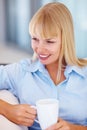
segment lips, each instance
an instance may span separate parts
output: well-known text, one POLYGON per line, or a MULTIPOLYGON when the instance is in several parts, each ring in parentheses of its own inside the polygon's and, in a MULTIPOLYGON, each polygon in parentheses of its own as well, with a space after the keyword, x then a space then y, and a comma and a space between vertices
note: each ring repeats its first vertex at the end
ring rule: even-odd
POLYGON ((49 59, 47 58, 51 55, 47 55, 42 54, 38 55, 39 59, 44 60, 49 59))

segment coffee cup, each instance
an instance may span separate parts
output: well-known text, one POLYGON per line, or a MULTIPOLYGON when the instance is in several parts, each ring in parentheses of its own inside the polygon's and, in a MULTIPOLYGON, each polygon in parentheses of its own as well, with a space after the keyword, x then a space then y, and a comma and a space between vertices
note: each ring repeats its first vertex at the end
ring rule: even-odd
POLYGON ((44 130, 50 126, 56 123, 57 123, 59 114, 59 101, 58 100, 53 98, 48 98, 50 99, 41 99, 36 102, 36 106, 33 108, 37 109, 37 119, 39 120, 35 120, 36 122, 40 124, 42 130, 44 130))

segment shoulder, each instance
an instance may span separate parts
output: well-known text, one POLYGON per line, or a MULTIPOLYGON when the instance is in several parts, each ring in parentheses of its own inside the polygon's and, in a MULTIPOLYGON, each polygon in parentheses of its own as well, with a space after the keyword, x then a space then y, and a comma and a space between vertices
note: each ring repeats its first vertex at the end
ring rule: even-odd
POLYGON ((31 64, 31 59, 22 59, 24 60, 20 60, 19 62, 9 64, 4 66, 0 66, 0 71, 3 71, 4 73, 13 74, 21 73, 28 69, 31 64))
POLYGON ((3 80, 1 81, 5 80, 10 81, 15 81, 13 80, 18 81, 20 81, 18 80, 24 77, 24 75, 26 75, 28 69, 31 63, 31 60, 29 59, 25 59, 20 61, 19 62, 10 64, 3 66, 4 65, 0 66, 0 77, 2 77, 0 80, 3 80))
POLYGON ((32 62, 32 60, 30 59, 24 59, 22 60, 17 63, 21 68, 25 68, 31 66, 32 62))
POLYGON ((10 73, 10 72, 15 74, 16 73, 23 73, 30 72, 34 72, 38 70, 40 66, 40 62, 38 60, 36 61, 32 61, 32 59, 25 59, 21 60, 19 62, 10 64, 5 66, 2 66, 3 69, 9 73, 10 73))
POLYGON ((40 66, 40 62, 38 60, 34 61, 31 60, 33 59, 23 59, 25 60, 21 60, 19 63, 19 65, 21 68, 22 69, 25 71, 32 72, 34 72, 38 70, 40 66))
POLYGON ((21 71, 19 72, 24 72, 29 71, 31 67, 32 67, 34 63, 33 64, 32 59, 22 59, 24 60, 20 60, 19 62, 12 64, 11 63, 11 68, 15 69, 16 72, 21 71))

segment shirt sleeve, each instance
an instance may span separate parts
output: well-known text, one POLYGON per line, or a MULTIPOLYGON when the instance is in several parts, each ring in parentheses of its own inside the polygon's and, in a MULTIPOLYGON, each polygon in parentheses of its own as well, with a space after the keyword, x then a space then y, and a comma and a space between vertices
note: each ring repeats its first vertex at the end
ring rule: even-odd
POLYGON ((23 78, 26 73, 26 69, 28 65, 29 67, 30 61, 31 60, 25 60, 27 59, 23 60, 19 61, 21 62, 11 64, 4 66, 0 66, 0 90, 5 89, 12 91, 11 92, 16 94, 18 92, 16 92, 18 88, 17 89, 18 83, 22 80, 20 79, 24 79, 23 78))
POLYGON ((16 64, 10 64, 12 65, 0 66, 0 90, 5 89, 9 90, 14 91, 14 88, 16 84, 15 85, 16 81, 15 83, 16 79, 16 75, 17 77, 16 70, 18 69, 18 65, 16 64), (15 78, 14 79, 14 77, 15 77, 15 78))

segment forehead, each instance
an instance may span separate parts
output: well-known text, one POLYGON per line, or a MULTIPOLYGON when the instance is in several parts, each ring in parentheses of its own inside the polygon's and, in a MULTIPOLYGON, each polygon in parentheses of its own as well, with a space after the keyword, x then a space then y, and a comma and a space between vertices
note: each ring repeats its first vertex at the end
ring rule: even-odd
POLYGON ((47 26, 47 28, 45 27, 36 26, 32 31, 31 36, 32 36, 43 39, 53 39, 60 36, 61 31, 58 29, 57 28, 57 32, 56 29, 52 28, 54 29, 51 28, 50 30, 47 26))
POLYGON ((59 37, 55 37, 43 38, 42 37, 37 35, 34 35, 31 37, 36 38, 42 40, 57 40, 58 38, 59 37))
POLYGON ((31 35, 37 35, 43 38, 55 37, 58 36, 60 30, 59 27, 58 22, 57 24, 55 20, 53 20, 53 18, 48 17, 45 15, 46 16, 42 15, 41 17, 41 15, 37 18, 35 17, 31 22, 29 28, 30 26, 30 30, 29 30, 31 35))

